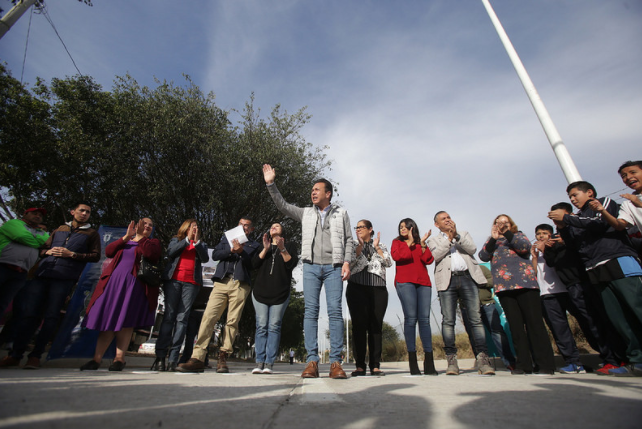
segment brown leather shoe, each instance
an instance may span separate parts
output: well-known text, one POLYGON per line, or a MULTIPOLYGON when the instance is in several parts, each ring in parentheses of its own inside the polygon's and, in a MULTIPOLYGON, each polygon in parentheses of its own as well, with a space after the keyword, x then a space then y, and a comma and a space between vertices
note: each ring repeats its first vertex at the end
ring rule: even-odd
POLYGON ((177 371, 181 372, 192 373, 199 373, 204 372, 205 367, 205 363, 195 358, 191 358, 186 362, 177 366, 177 371))
POLYGON ((301 376, 303 378, 319 378, 318 365, 318 363, 314 361, 309 361, 301 376))
POLYGON ((227 353, 223 351, 220 351, 217 363, 216 372, 219 373, 229 373, 229 369, 226 362, 227 357, 227 353))
POLYGON ((347 376, 342 367, 339 361, 335 362, 332 362, 330 370, 329 377, 333 379, 347 379, 347 376))

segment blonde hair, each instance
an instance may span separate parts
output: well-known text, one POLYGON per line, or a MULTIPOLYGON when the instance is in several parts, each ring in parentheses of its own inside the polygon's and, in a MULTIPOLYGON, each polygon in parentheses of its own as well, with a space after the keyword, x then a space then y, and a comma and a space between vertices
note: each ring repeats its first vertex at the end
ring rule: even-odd
POLYGON ((509 222, 510 226, 509 230, 513 233, 517 233, 518 231, 518 227, 510 216, 506 214, 500 214, 494 219, 493 224, 495 224, 498 219, 503 216, 507 218, 509 222))
POLYGON ((184 240, 187 236, 187 234, 192 223, 196 223, 198 222, 194 219, 186 219, 179 228, 177 233, 175 237, 179 239, 180 240, 184 240))

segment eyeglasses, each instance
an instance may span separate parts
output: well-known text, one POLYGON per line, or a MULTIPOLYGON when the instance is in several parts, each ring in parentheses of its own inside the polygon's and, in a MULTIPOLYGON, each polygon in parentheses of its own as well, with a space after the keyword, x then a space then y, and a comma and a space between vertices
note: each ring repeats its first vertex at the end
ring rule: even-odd
POLYGON ((356 226, 354 229, 356 230, 365 229, 368 227, 364 226, 356 226))

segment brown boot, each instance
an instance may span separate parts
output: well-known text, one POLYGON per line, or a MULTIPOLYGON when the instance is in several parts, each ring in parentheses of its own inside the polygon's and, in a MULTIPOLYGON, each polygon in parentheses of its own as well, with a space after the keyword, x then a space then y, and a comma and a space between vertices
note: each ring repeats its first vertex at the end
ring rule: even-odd
POLYGON ((301 376, 303 378, 319 378, 318 365, 318 363, 314 361, 309 361, 301 376))
POLYGON ((195 358, 191 358, 186 362, 178 365, 177 371, 181 372, 190 373, 199 373, 204 372, 205 366, 204 362, 199 360, 195 358))
POLYGON ((219 354, 216 370, 217 373, 229 373, 229 369, 226 362, 227 358, 227 353, 224 351, 220 351, 219 354))
POLYGON ((342 367, 339 361, 335 362, 332 362, 330 370, 329 377, 333 379, 347 379, 347 376, 342 367))

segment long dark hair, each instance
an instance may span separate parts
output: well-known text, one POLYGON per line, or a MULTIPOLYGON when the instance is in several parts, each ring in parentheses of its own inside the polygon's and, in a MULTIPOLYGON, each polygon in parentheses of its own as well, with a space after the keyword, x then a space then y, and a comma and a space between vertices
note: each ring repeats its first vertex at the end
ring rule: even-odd
POLYGON ((405 218, 400 221, 398 227, 399 237, 398 235, 397 240, 403 241, 407 240, 400 233, 400 229, 402 222, 405 226, 409 231, 412 227, 412 236, 414 244, 420 243, 420 238, 419 231, 417 225, 413 219, 409 218, 405 218))

